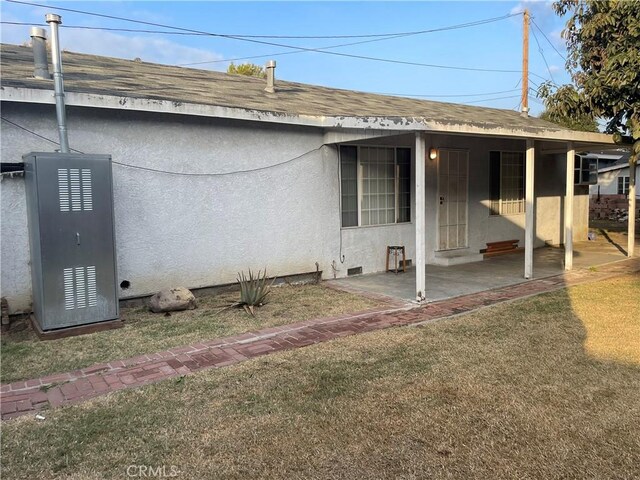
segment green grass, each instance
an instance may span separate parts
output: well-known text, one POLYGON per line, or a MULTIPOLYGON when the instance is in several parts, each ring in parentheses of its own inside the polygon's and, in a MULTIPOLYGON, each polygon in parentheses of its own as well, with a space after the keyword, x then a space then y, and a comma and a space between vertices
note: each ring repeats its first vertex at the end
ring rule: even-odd
POLYGON ((220 478, 329 478, 360 479, 399 478, 637 478, 640 474, 640 355, 639 340, 640 278, 636 275, 579 286, 425 325, 374 332, 263 357, 237 365, 112 394, 80 405, 45 412, 46 421, 23 417, 2 424, 2 465, 4 478, 125 478, 128 465, 175 467, 185 479, 220 478))
POLYGON ((145 307, 121 309, 121 317, 125 323, 125 328, 75 337, 49 341, 40 341, 30 329, 2 335, 1 364, 0 376, 3 383, 73 370, 97 363, 151 353, 191 343, 284 324, 367 309, 380 304, 368 299, 317 285, 289 285, 273 288, 269 295, 267 304, 255 310, 255 318, 238 308, 222 310, 224 306, 239 300, 239 293, 235 292, 198 298, 198 308, 192 311, 174 312, 170 317, 152 313, 145 307))

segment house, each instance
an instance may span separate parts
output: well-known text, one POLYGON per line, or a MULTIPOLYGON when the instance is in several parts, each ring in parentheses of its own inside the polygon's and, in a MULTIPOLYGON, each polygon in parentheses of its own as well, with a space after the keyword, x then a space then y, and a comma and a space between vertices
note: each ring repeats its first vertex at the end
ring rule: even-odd
MULTIPOLYGON (((627 196, 630 188, 630 173, 629 161, 630 153, 625 153, 618 156, 615 161, 603 165, 600 161, 599 163, 598 174, 598 184, 590 187, 590 194, 595 197, 607 195, 622 195, 627 196)), ((640 178, 640 170, 636 169, 636 186, 640 178)), ((640 194, 640 192, 636 191, 636 199, 640 194)))
MULTIPOLYGON (((590 186, 590 218, 595 220, 608 219, 626 222, 628 218, 629 204, 629 194, 631 190, 629 157, 630 152, 618 154, 615 159, 606 162, 598 161, 597 184, 590 186)), ((640 169, 635 169, 635 182, 637 186, 640 177, 640 169)), ((640 219, 639 215, 640 203, 636 201, 636 222, 640 219)), ((640 197, 640 192, 636 188, 635 193, 636 200, 640 197)))
MULTIPOLYGON (((481 260, 488 243, 516 239, 525 249, 523 271, 526 278, 534 276, 533 247, 566 244, 566 268, 571 268, 571 238, 584 239, 588 232, 589 187, 573 185, 574 152, 613 145, 609 135, 571 131, 542 120, 511 111, 372 94, 275 80, 274 92, 266 91, 264 79, 67 52, 63 56, 70 147, 84 153, 112 154, 118 274, 123 298, 145 295, 168 286, 182 285, 192 288, 234 282, 238 271, 266 266, 269 273, 281 275, 321 270, 330 278, 385 270, 386 246, 402 244, 415 267, 417 300, 425 298, 425 269, 430 264, 447 265, 481 260)), ((57 130, 52 81, 34 78, 33 55, 28 47, 2 45, 2 162, 20 162, 24 153, 56 149, 57 130)), ((14 311, 29 309, 31 293, 29 254, 23 178, 15 177, 2 180, 2 293, 14 311)))

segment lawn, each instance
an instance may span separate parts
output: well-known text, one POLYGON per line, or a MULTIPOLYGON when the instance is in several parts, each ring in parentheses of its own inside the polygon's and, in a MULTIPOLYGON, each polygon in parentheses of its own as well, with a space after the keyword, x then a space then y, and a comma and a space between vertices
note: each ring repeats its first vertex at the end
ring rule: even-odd
POLYGON ((640 474, 640 318, 640 277, 636 275, 566 289, 428 324, 369 333, 315 345, 132 390, 122 391, 76 406, 45 412, 45 421, 30 416, 4 422, 2 430, 2 463, 4 478, 121 478, 140 472, 139 465, 164 469, 165 474, 177 473, 176 478, 343 478, 347 479, 412 478, 506 479, 547 478, 638 478, 640 474))
POLYGON ((319 285, 285 285, 272 288, 266 305, 257 309, 255 318, 238 308, 222 310, 224 306, 239 300, 239 293, 234 292, 198 297, 198 308, 191 311, 175 312, 168 316, 151 313, 146 307, 128 308, 121 309, 121 317, 125 323, 124 328, 75 337, 49 341, 40 341, 30 329, 2 335, 1 362, 0 378, 3 383, 73 370, 106 361, 126 358, 167 349, 209 339, 321 317, 359 311, 381 305, 375 301, 352 294, 341 292, 319 285))

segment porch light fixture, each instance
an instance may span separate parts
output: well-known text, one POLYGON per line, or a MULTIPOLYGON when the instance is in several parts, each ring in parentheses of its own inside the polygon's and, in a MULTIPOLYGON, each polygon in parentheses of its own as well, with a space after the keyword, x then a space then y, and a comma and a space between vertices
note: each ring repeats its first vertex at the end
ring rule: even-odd
POLYGON ((437 149, 433 147, 429 149, 429 159, 432 160, 432 161, 437 159, 438 153, 437 149))

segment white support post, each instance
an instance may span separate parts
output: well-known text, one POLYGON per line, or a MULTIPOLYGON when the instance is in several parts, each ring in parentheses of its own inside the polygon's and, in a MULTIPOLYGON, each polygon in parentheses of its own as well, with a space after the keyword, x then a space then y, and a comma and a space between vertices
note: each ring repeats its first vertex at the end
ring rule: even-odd
POLYGON ((415 244, 416 300, 420 302, 426 299, 425 291, 426 289, 426 240, 425 233, 426 229, 425 210, 426 193, 425 192, 425 156, 426 150, 424 133, 416 131, 415 138, 415 244))
POLYGON ((525 194, 525 262, 524 277, 530 280, 533 276, 533 251, 535 234, 534 230, 535 214, 534 187, 534 169, 535 153, 534 140, 527 138, 526 145, 525 194))
POLYGON ((574 174, 575 150, 572 142, 567 142, 566 165, 566 189, 564 211, 564 220, 565 234, 564 238, 565 258, 564 270, 568 271, 573 269, 573 217, 574 193, 574 174))
POLYGON ((634 256, 635 240, 636 203, 636 194, 637 188, 636 181, 637 159, 633 154, 629 159, 629 188, 628 197, 629 201, 628 222, 628 239, 627 256, 630 257, 634 256))

